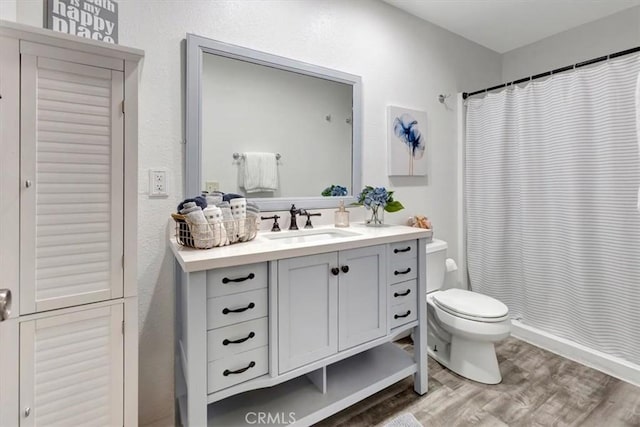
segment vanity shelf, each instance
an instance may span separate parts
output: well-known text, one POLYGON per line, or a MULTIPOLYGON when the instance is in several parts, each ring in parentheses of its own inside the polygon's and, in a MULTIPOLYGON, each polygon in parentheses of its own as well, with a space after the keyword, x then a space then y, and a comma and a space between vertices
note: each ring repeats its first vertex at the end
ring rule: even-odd
POLYGON ((281 422, 272 425, 287 425, 291 411, 296 423, 303 425, 310 425, 318 422, 326 417, 327 407, 333 414, 417 372, 417 365, 412 356, 394 344, 386 343, 326 367, 327 392, 323 394, 306 376, 299 377, 274 387, 251 391, 208 405, 208 426, 247 426, 245 419, 248 413, 265 413, 281 417, 281 422))

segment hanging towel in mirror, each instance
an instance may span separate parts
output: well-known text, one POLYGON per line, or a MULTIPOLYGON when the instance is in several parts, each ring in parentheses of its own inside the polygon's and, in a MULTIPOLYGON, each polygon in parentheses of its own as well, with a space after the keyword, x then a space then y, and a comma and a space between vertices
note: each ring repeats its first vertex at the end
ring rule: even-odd
POLYGON ((275 153, 247 152, 244 156, 242 176, 243 180, 243 187, 247 193, 262 192, 275 192, 278 188, 278 182, 277 159, 275 153))

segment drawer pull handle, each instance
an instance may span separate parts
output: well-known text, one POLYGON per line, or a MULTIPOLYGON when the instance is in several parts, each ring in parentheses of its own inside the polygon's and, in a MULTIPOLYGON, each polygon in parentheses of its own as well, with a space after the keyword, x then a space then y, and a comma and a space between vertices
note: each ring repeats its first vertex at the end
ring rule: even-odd
POLYGON ((245 311, 249 309, 253 309, 255 306, 256 305, 252 302, 246 307, 245 307, 237 309, 232 309, 224 308, 222 312, 223 314, 236 313, 240 313, 245 311))
POLYGON ((335 276, 337 276, 339 273, 339 269, 336 267, 335 267, 331 269, 331 273, 335 276))
POLYGON ((407 289, 404 293, 394 293, 394 297, 405 296, 409 295, 411 291, 411 289, 407 289))
POLYGON ((411 250, 411 248, 410 246, 403 249, 394 249, 394 254, 407 252, 411 250))
POLYGON ((349 266, 347 265, 345 265, 341 267, 342 272, 346 274, 347 273, 349 272, 349 266))
POLYGON ((223 345, 226 346, 230 344, 239 344, 244 342, 256 336, 254 332, 250 332, 248 336, 244 338, 235 340, 231 340, 227 339, 223 340, 223 345))
POLYGON ((225 377, 230 375, 233 374, 239 374, 243 373, 249 369, 254 367, 257 364, 253 361, 251 361, 249 365, 247 367, 234 371, 226 370, 222 373, 225 377))
POLYGON ((405 314, 401 315, 396 314, 395 316, 394 314, 394 319, 403 318, 407 317, 411 314, 411 310, 408 310, 405 314))
POLYGON ((400 275, 409 274, 407 273, 411 272, 411 268, 407 268, 406 270, 402 271, 395 270, 394 273, 395 276, 400 275))
POLYGON ((234 279, 230 279, 226 277, 223 278, 222 281, 223 284, 228 284, 226 283, 232 282, 236 283, 243 282, 247 280, 250 280, 255 278, 255 274, 254 273, 250 273, 248 276, 234 279))

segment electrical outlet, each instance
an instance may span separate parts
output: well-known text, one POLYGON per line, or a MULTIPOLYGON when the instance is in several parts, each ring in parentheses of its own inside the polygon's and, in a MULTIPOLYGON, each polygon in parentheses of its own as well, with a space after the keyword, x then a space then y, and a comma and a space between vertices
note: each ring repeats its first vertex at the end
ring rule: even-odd
POLYGON ((167 182, 167 176, 166 170, 149 170, 149 197, 168 197, 167 182))
POLYGON ((215 191, 219 191, 219 182, 213 181, 207 181, 205 187, 205 191, 210 194, 215 191))

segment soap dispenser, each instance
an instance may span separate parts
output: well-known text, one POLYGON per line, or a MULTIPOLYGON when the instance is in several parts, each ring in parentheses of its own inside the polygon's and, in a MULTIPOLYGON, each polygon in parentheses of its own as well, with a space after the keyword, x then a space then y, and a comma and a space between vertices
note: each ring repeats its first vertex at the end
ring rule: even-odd
POLYGON ((335 213, 335 227, 349 227, 349 211, 346 210, 344 204, 344 200, 343 202, 341 199, 339 208, 335 213))

